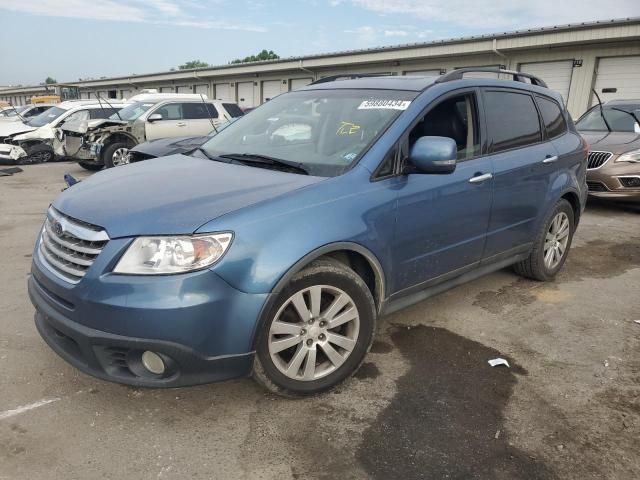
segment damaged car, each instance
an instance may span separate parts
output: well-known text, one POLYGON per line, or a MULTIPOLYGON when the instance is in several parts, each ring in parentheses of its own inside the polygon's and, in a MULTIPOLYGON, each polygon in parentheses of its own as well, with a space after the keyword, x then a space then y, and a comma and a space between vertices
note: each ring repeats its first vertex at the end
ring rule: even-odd
POLYGON ((41 103, 34 105, 27 105, 16 107, 8 107, 3 109, 0 113, 0 122, 23 122, 44 112, 55 105, 51 103, 41 103))
POLYGON ((124 103, 115 101, 108 104, 94 100, 73 100, 63 102, 50 108, 39 115, 24 123, 20 122, 10 122, 6 125, 0 125, 0 160, 4 163, 39 163, 51 161, 57 156, 62 157, 72 156, 73 152, 68 152, 63 141, 64 137, 59 128, 67 125, 78 125, 93 119, 106 118, 123 107, 124 103))
POLYGON ((136 145, 150 140, 191 135, 205 135, 232 119, 242 115, 242 111, 233 103, 207 100, 207 96, 194 94, 143 94, 132 97, 128 106, 105 120, 87 123, 81 126, 67 126, 62 129, 65 136, 66 149, 70 151, 75 150, 74 158, 78 159, 81 166, 89 170, 99 170, 104 167, 109 168, 129 163, 129 150, 136 145))

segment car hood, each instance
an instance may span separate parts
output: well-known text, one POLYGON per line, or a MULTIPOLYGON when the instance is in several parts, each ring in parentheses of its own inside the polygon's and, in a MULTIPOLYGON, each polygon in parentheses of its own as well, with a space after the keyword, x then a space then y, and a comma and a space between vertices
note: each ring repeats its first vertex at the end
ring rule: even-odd
POLYGON ((164 138, 150 141, 140 144, 130 150, 155 157, 159 157, 188 152, 202 145, 212 138, 209 136, 188 136, 184 137, 164 138))
POLYGON ((632 132, 608 132, 603 131, 599 132, 580 132, 581 134, 589 144, 592 150, 597 151, 608 151, 617 154, 621 154, 636 149, 640 148, 640 134, 632 132))
POLYGON ((90 131, 113 126, 117 126, 121 127, 127 125, 128 121, 105 119, 93 119, 86 121, 76 122, 64 125, 61 129, 64 132, 80 134, 84 134, 90 131))
POLYGON ((25 124, 21 122, 6 122, 1 124, 0 125, 0 137, 4 137, 32 131, 36 129, 36 128, 25 124))
POLYGON ((193 233, 202 225, 225 214, 293 191, 323 180, 323 178, 230 164, 182 155, 175 155, 110 169, 96 174, 66 190, 54 201, 53 206, 66 215, 105 228, 110 238, 144 235, 183 234, 193 233))

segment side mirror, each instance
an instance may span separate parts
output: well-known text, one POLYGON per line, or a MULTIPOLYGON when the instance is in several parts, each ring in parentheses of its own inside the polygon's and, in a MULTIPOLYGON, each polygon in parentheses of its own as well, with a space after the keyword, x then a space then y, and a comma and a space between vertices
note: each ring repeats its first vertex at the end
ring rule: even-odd
POLYGON ((155 114, 151 114, 147 119, 148 122, 152 123, 156 121, 160 121, 164 119, 163 118, 162 115, 158 113, 153 113, 155 114))
POLYGON ((457 152, 457 143, 452 139, 447 137, 433 136, 424 136, 417 139, 410 150, 409 157, 410 164, 415 167, 418 173, 449 174, 453 172, 456 168, 457 152))

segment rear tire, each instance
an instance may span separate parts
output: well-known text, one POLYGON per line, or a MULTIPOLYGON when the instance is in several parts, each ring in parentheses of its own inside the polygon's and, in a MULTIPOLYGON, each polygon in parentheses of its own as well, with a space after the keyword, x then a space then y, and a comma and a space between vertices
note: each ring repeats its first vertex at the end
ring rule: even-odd
POLYGON ((107 146, 104 150, 103 155, 103 159, 105 168, 111 168, 128 164, 129 162, 127 153, 132 146, 130 143, 119 142, 115 142, 107 146))
POLYGON ((336 261, 318 260, 295 275, 290 282, 277 296, 258 332, 257 346, 254 364, 254 378, 267 389, 278 394, 291 397, 307 396, 331 390, 355 373, 362 363, 373 341, 377 314, 373 297, 364 280, 348 267, 336 261))
POLYGON ((547 218, 535 239, 533 248, 528 258, 514 265, 515 272, 524 277, 540 281, 549 281, 553 279, 563 266, 569 252, 575 230, 575 221, 573 208, 568 201, 561 199, 555 206, 547 218))
POLYGON ((92 171, 98 171, 102 169, 104 165, 91 162, 84 161, 80 161, 79 160, 78 165, 87 170, 92 171))

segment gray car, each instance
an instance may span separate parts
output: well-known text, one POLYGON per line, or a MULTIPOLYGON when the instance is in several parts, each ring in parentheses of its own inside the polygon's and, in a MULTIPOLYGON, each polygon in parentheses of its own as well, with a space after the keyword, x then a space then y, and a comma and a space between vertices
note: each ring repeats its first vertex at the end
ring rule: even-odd
POLYGON ((590 196, 620 201, 640 202, 640 100, 614 100, 591 108, 577 121, 576 126, 590 146, 587 175, 588 192, 590 196))

